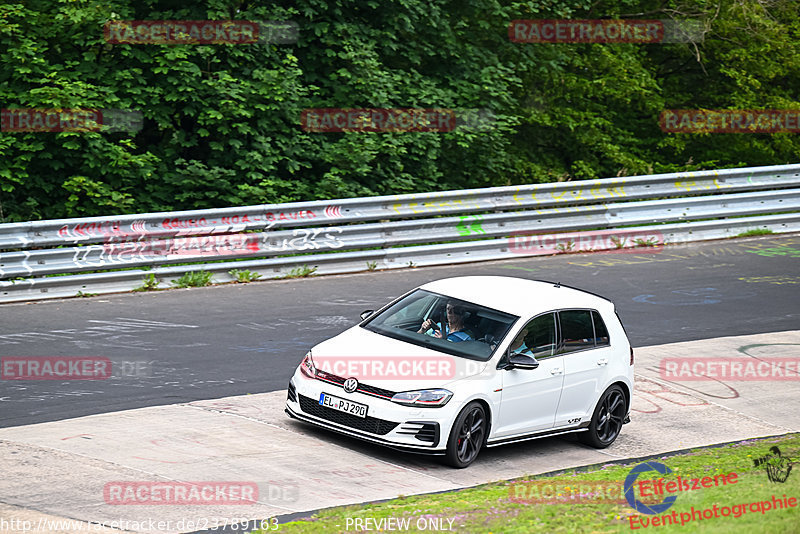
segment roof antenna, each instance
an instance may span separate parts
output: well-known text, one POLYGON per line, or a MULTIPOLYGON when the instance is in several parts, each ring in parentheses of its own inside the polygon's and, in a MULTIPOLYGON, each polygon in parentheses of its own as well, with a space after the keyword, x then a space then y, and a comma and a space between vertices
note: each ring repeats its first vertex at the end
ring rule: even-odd
POLYGON ((559 282, 557 282, 554 286, 555 288, 559 288, 561 287, 561 283, 559 282))

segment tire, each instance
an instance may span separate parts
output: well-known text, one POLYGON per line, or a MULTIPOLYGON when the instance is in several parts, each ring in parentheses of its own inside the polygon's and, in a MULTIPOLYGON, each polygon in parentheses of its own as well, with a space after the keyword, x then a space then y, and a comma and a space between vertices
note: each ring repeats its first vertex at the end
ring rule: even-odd
POLYGON ((465 468, 475 461, 486 438, 488 424, 485 409, 479 402, 471 402, 460 412, 451 429, 447 444, 445 459, 446 464, 456 468, 465 468))
POLYGON ((615 385, 605 391, 595 409, 588 430, 578 434, 580 441, 593 447, 601 449, 610 446, 616 439, 620 433, 627 410, 624 393, 619 386, 615 385))

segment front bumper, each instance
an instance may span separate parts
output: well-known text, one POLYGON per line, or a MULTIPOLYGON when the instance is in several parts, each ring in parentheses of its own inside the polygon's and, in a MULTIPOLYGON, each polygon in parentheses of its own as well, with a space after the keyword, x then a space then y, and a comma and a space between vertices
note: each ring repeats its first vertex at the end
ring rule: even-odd
POLYGON ((304 377, 299 370, 290 381, 285 411, 289 416, 329 430, 377 444, 408 452, 439 455, 444 454, 455 407, 448 406, 452 403, 440 408, 420 408, 403 406, 384 399, 357 392, 349 394, 334 384, 304 377), (321 392, 368 405, 367 417, 363 418, 320 405, 319 400, 321 392))

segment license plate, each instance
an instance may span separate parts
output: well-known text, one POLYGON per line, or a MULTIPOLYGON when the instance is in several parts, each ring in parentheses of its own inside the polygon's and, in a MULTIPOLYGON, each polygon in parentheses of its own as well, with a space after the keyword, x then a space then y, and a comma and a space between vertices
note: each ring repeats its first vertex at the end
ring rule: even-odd
POLYGON ((363 418, 366 417, 368 406, 363 404, 358 403, 323 393, 321 393, 320 396, 319 404, 336 410, 363 418))

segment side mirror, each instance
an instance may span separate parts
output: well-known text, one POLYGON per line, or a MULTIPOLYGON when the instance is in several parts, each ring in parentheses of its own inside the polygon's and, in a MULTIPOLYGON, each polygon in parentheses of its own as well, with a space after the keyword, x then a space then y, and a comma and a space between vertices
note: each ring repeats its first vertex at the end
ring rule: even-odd
POLYGON ((360 315, 361 320, 363 321, 367 319, 373 315, 374 314, 374 310, 365 310, 367 311, 363 311, 360 315))
POLYGON ((525 370, 535 370, 540 364, 535 358, 519 353, 514 353, 510 355, 506 369, 513 369, 515 368, 525 370))

